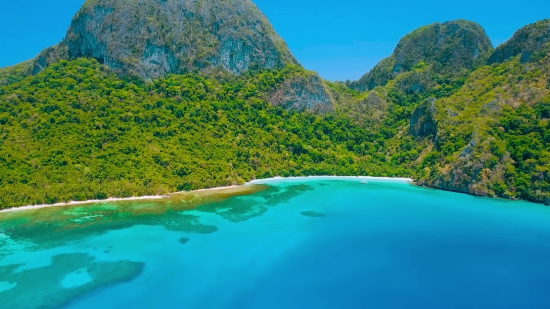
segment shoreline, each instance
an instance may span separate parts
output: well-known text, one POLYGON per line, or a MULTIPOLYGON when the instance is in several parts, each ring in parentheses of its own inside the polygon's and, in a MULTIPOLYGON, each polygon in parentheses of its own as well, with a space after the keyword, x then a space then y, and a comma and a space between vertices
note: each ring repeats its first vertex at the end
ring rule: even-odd
POLYGON ((237 188, 242 186, 228 186, 224 187, 219 187, 203 189, 188 191, 176 192, 163 195, 149 196, 145 196, 122 198, 116 198, 112 197, 106 199, 96 200, 76 201, 64 202, 53 204, 30 205, 26 206, 14 207, 0 210, 0 214, 5 213, 46 208, 55 207, 60 207, 82 205, 94 204, 99 203, 118 202, 131 201, 144 201, 155 200, 168 199, 172 195, 190 193, 203 192, 237 188))
POLYGON ((58 207, 71 206, 80 205, 84 205, 98 203, 116 202, 123 201, 128 201, 151 200, 156 200, 166 198, 163 196, 140 196, 142 197, 119 198, 111 198, 99 200, 74 201, 57 203, 55 204, 30 205, 26 206, 14 207, 0 210, 0 214, 3 213, 19 211, 41 209, 41 208, 58 207))
POLYGON ((277 177, 262 179, 252 180, 246 184, 261 184, 277 182, 286 181, 316 180, 367 180, 374 181, 389 182, 408 183, 413 184, 414 180, 410 178, 390 177, 359 176, 298 176, 294 177, 277 177))
POLYGON ((32 205, 15 207, 0 210, 0 214, 5 213, 29 210, 33 210, 52 207, 60 207, 101 203, 116 202, 131 201, 168 199, 171 195, 212 191, 238 188, 246 185, 263 184, 284 181, 317 180, 372 180, 370 181, 380 180, 386 182, 402 182, 413 183, 413 179, 407 178, 377 177, 369 176, 304 176, 302 177, 299 176, 295 177, 275 177, 263 179, 258 179, 252 180, 242 185, 226 186, 189 191, 175 192, 163 195, 122 198, 116 198, 112 197, 107 199, 97 200, 74 201, 52 204, 32 205))

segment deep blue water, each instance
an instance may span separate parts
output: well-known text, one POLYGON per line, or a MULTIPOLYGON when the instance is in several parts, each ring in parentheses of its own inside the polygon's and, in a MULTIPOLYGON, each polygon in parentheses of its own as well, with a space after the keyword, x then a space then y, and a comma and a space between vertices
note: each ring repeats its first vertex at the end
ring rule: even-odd
MULTIPOLYGON (((18 271, 44 267, 46 276, 52 272, 51 257, 61 254, 87 253, 97 262, 114 262, 124 260, 143 263, 143 270, 130 280, 101 286, 73 297, 64 307, 73 309, 96 308, 235 308, 243 309, 276 308, 549 308, 548 283, 550 276, 550 208, 536 204, 488 199, 453 193, 419 188, 403 183, 371 180, 366 185, 357 180, 310 179, 269 181, 280 193, 290 189, 296 193, 285 199, 259 193, 222 202, 215 212, 198 209, 184 214, 196 216, 200 224, 217 227, 217 231, 210 233, 172 231, 161 225, 136 225, 95 235, 83 235, 80 239, 42 250, 13 249, 0 260, 0 266, 20 264, 18 271), (224 216, 224 202, 229 210, 239 205, 246 205, 240 217, 224 216), (183 237, 189 240, 183 244, 179 241, 183 237)), ((64 283, 57 281, 52 283, 58 290, 91 283, 86 264, 79 270, 63 277, 64 283)), ((4 281, 0 272, 0 307, 14 282, 4 281)))

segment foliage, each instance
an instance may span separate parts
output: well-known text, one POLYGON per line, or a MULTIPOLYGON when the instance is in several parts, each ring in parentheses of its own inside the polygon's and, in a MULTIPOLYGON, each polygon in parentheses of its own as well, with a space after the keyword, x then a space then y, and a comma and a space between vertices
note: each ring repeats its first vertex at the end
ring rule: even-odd
MULTIPOLYGON (((532 27, 534 38, 518 36, 507 44, 514 47, 512 55, 494 64, 481 66, 490 50, 482 29, 474 23, 458 21, 421 28, 402 40, 395 53, 372 70, 371 79, 358 88, 353 83, 323 82, 316 74, 290 62, 276 69, 266 69, 256 64, 238 76, 216 67, 182 75, 171 75, 149 82, 112 70, 92 58, 58 62, 58 57, 38 57, 39 68, 50 66, 36 76, 24 77, 33 69, 31 61, 0 71, 0 208, 65 201, 156 194, 243 183, 249 179, 277 176, 339 175, 412 176, 422 185, 478 195, 517 198, 546 203, 550 202, 550 58, 544 21, 532 27), (434 48, 435 33, 443 34, 446 43, 434 48)), ((494 52, 503 56, 504 47, 494 52)))
POLYGON ((26 76, 27 76, 31 66, 31 61, 27 61, 10 67, 0 68, 0 86, 9 84, 20 81, 26 76))
POLYGON ((267 93, 288 78, 305 72, 294 65, 281 70, 263 70, 224 82, 192 74, 174 75, 145 84, 120 79, 95 60, 79 59, 54 64, 39 74, 0 88, 0 186, 0 206, 5 207, 100 198, 155 194, 236 184, 260 177, 310 175, 360 175, 407 176, 411 171, 384 162, 383 141, 374 141, 365 128, 356 124, 346 117, 335 115, 323 116, 271 107, 265 99, 267 93))
POLYGON ((550 190, 550 178, 548 174, 550 136, 549 113, 550 91, 547 86, 550 75, 550 58, 547 52, 545 56, 537 62, 523 63, 520 55, 505 63, 482 67, 472 73, 461 88, 448 97, 437 101, 436 106, 439 128, 436 142, 432 150, 417 167, 417 176, 423 184, 470 193, 511 198, 520 198, 540 202, 547 202, 550 190))
POLYGON ((550 94, 550 56, 546 50, 526 63, 520 54, 505 63, 482 66, 472 71, 454 75, 439 71, 434 65, 420 62, 410 71, 398 75, 383 86, 364 93, 355 94, 350 102, 343 105, 356 106, 345 110, 351 118, 365 126, 373 141, 384 144, 383 156, 389 162, 414 171, 412 176, 422 185, 478 195, 517 198, 547 203, 550 198, 548 167, 549 131, 548 125, 550 94), (430 129, 421 135, 418 130, 409 131, 409 127, 430 129), (426 108, 425 102, 434 102, 433 109, 426 108), (360 110, 363 105, 373 107, 360 110), (516 129, 519 122, 521 130, 516 129))

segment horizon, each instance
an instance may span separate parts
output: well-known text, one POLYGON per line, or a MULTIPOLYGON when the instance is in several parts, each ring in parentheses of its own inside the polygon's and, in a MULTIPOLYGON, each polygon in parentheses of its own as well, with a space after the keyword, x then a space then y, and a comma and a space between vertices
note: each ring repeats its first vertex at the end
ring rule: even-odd
MULTIPOLYGON (((368 72, 381 60, 389 56, 403 36, 422 26, 454 20, 463 19, 478 23, 484 28, 494 47, 504 43, 521 27, 549 17, 544 14, 550 7, 550 3, 540 0, 523 1, 520 7, 518 1, 503 1, 489 0, 482 4, 469 0, 451 9, 446 5, 442 6, 436 0, 429 0, 413 3, 401 0, 390 3, 366 3, 354 0, 342 0, 338 6, 328 6, 332 2, 307 0, 296 3, 289 0, 281 0, 276 3, 266 0, 255 0, 255 4, 267 17, 276 31, 285 41, 293 55, 306 69, 318 72, 322 78, 333 81, 356 80, 368 72), (365 17, 363 12, 378 11, 392 10, 392 14, 369 14, 365 17), (474 5, 478 10, 472 10, 469 4, 474 5), (396 11, 396 7, 402 8, 396 11)), ((11 66, 33 58, 42 50, 61 41, 64 36, 74 15, 85 0, 57 0, 55 6, 51 3, 32 0, 5 4, 9 9, 0 11, 0 27, 10 30, 0 38, 0 67, 11 66), (19 27, 10 27, 16 23, 19 27)))

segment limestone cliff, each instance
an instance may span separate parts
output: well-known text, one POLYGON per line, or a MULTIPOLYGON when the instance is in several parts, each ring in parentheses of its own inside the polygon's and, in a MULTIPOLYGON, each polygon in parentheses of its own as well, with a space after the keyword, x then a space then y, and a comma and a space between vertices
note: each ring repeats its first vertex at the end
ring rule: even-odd
POLYGON ((97 59, 121 75, 134 75, 146 80, 154 79, 172 73, 184 73, 201 71, 213 67, 221 67, 234 74, 240 74, 252 68, 279 68, 296 62, 284 42, 275 32, 267 19, 250 0, 142 0, 130 1, 108 0, 87 0, 74 18, 65 38, 58 46, 46 50, 35 60, 33 74, 59 59, 88 57, 97 59))
POLYGON ((288 109, 303 110, 308 110, 316 112, 324 113, 332 111, 334 108, 334 100, 320 77, 315 73, 309 73, 307 76, 299 75, 286 80, 274 91, 270 94, 269 101, 274 105, 279 106, 277 105, 283 106, 288 109))
MULTIPOLYGON (((488 66, 484 66, 471 73, 463 86, 447 98, 438 99, 435 103, 435 114, 437 122, 437 137, 433 145, 433 151, 424 157, 422 169, 417 176, 419 184, 449 190, 484 196, 497 196, 507 198, 518 198, 543 203, 547 202, 550 196, 550 154, 548 146, 550 141, 550 89, 547 84, 550 79, 550 48, 542 48, 541 55, 526 61, 519 48, 510 60, 488 66)), ((535 37, 523 42, 522 46, 536 46, 540 41, 535 37)), ((514 44, 512 40, 504 45, 502 50, 508 50, 507 44, 514 44)), ((416 118, 413 114, 412 126, 416 118)))
POLYGON ((412 114, 409 132, 412 136, 421 138, 428 137, 435 139, 437 135, 437 125, 435 107, 435 99, 431 98, 426 100, 416 107, 412 114))
MULTIPOLYGON (((74 18, 64 40, 57 45, 44 50, 33 60, 26 75, 36 74, 50 65, 64 59, 73 59, 82 57, 95 58, 120 76, 135 77, 146 81, 155 79, 171 74, 198 73, 210 75, 214 72, 223 72, 233 75, 240 75, 252 70, 279 69, 297 63, 285 43, 275 32, 267 19, 250 0, 142 0, 130 1, 108 0, 87 0, 74 18)), ((293 109, 304 109, 320 112, 328 112, 333 110, 332 100, 321 78, 316 74, 296 76, 283 82, 268 98, 273 105, 281 105, 293 109)))

